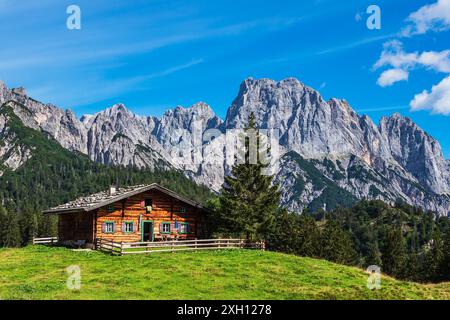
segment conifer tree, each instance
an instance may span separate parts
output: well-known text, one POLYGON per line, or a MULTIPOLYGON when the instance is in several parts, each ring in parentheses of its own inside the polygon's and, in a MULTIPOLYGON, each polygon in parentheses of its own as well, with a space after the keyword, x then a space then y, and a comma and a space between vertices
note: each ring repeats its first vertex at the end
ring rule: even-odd
POLYGON ((221 216, 228 227, 230 231, 244 234, 247 239, 256 240, 266 238, 274 224, 276 211, 279 210, 280 196, 278 185, 272 185, 273 176, 265 175, 263 171, 267 168, 267 164, 263 163, 261 154, 264 148, 260 134, 256 129, 255 118, 253 112, 249 118, 249 122, 245 132, 255 132, 256 139, 249 139, 246 137, 240 137, 243 141, 244 149, 241 154, 242 163, 237 163, 232 167, 231 174, 226 177, 220 197, 221 216), (251 163, 251 149, 256 150, 256 163, 251 163))
POLYGON ((425 263, 424 267, 426 268, 426 278, 430 280, 436 280, 441 277, 440 273, 440 269, 444 256, 444 250, 442 238, 440 231, 436 230, 433 234, 432 238, 429 242, 429 247, 425 255, 425 263))
POLYGON ((440 272, 439 272, 443 280, 448 281, 450 280, 450 227, 448 227, 444 238, 442 250, 442 257, 440 265, 440 272))
POLYGON ((417 253, 414 251, 407 256, 406 265, 404 273, 404 277, 409 280, 413 281, 417 281, 422 279, 421 267, 418 257, 417 253))
POLYGON ((378 242, 374 241, 368 244, 368 252, 367 256, 365 260, 366 267, 373 265, 375 265, 381 267, 382 265, 381 253, 379 249, 378 242))
POLYGON ((321 252, 321 258, 338 263, 352 265, 350 264, 354 264, 357 255, 353 247, 353 243, 349 234, 345 231, 334 221, 329 220, 326 224, 324 230, 322 231, 321 238, 320 246, 321 252))
POLYGON ((8 218, 7 213, 4 207, 0 206, 0 247, 6 246, 4 245, 7 232, 7 226, 6 228, 7 218, 8 218))
POLYGON ((3 236, 2 234, 3 242, 3 246, 8 247, 19 247, 21 243, 20 230, 18 222, 17 216, 15 213, 11 212, 7 212, 5 221, 3 225, 3 236))
POLYGON ((383 272, 395 276, 402 276, 404 270, 406 259, 406 255, 405 246, 401 229, 400 227, 388 227, 382 250, 382 260, 383 272))
POLYGON ((20 214, 20 219, 19 223, 20 227, 21 238, 22 245, 26 245, 32 242, 33 238, 37 236, 38 234, 38 218, 36 213, 29 209, 25 209, 21 215, 20 214))

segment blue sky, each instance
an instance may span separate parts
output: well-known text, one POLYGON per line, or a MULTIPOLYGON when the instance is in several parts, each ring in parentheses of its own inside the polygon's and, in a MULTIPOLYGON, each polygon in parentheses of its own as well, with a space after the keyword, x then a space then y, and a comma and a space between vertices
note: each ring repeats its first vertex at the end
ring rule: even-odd
POLYGON ((367 114, 377 122, 381 116, 399 112, 408 116, 441 142, 446 157, 450 158, 450 137, 448 131, 450 107, 446 101, 450 94, 449 84, 443 81, 449 76, 450 23, 449 0, 439 0, 337 1, 332 0, 288 1, 148 1, 102 0, 92 1, 38 0, 30 1, 0 0, 0 32, 2 43, 0 54, 0 77, 9 87, 24 86, 31 97, 66 108, 70 108, 78 115, 97 112, 121 101, 137 114, 159 116, 166 110, 179 105, 188 106, 200 101, 208 102, 222 119, 238 91, 239 85, 246 77, 266 77, 278 80, 292 76, 321 92, 326 100, 332 97, 345 98, 357 112, 367 114), (81 30, 68 30, 66 26, 66 7, 76 3, 81 9, 81 30), (376 3, 381 9, 381 30, 370 30, 366 27, 367 7, 376 3))

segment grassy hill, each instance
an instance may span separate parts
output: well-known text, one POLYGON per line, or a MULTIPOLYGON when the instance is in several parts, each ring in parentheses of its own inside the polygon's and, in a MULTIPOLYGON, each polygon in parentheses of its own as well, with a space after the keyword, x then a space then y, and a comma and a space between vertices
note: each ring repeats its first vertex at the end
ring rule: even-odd
POLYGON ((335 264, 325 261, 299 257, 279 253, 243 250, 176 253, 162 253, 151 255, 127 256, 117 257, 98 252, 83 252, 60 248, 34 247, 30 246, 22 249, 0 249, 0 299, 450 299, 450 283, 431 285, 422 285, 394 280, 388 277, 382 277, 382 288, 378 291, 366 289, 367 275, 360 269, 335 264), (68 275, 65 270, 69 265, 78 265, 81 270, 81 291, 71 291, 66 288, 66 282, 68 275))

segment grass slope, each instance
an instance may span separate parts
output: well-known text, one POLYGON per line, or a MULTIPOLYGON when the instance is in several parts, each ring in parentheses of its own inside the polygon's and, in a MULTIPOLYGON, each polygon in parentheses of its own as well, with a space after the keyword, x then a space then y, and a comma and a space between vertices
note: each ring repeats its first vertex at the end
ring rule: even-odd
POLYGON ((64 248, 30 247, 20 249, 0 249, 0 299, 7 299, 450 299, 450 284, 424 285, 398 281, 387 277, 382 277, 382 290, 372 291, 366 288, 367 275, 361 270, 324 261, 277 253, 245 250, 178 253, 163 253, 151 255, 127 256, 119 257, 97 252, 77 252, 64 248), (71 265, 78 265, 81 269, 81 291, 69 291, 65 285, 68 275, 64 269, 71 265))

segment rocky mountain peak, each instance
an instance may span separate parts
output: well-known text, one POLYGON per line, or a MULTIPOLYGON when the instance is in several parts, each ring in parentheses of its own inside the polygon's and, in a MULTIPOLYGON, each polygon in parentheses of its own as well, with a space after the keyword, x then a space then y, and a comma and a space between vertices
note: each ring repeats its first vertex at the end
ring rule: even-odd
POLYGON ((12 92, 19 95, 25 96, 27 95, 26 90, 24 87, 19 87, 18 88, 14 88, 13 87, 12 92))
POLYGON ((450 174, 439 143, 417 125, 409 118, 396 113, 389 117, 384 117, 380 120, 379 129, 381 133, 387 141, 392 155, 399 163, 416 177, 421 183, 432 191, 438 194, 450 193, 450 174))
POLYGON ((134 112, 133 114, 124 104, 121 103, 118 103, 106 109, 102 112, 100 112, 109 116, 116 116, 119 114, 124 114, 132 116, 134 116, 134 112))

